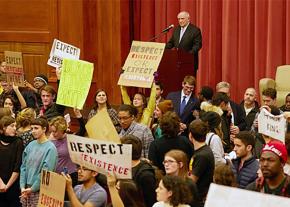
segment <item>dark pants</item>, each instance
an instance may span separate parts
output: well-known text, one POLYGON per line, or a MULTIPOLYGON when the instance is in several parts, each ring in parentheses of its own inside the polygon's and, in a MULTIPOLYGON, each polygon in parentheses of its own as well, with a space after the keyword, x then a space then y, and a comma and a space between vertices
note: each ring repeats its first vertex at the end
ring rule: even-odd
POLYGON ((8 190, 8 191, 4 193, 0 193, 0 206, 7 207, 21 207, 20 198, 19 200, 20 193, 19 182, 16 181, 8 190))

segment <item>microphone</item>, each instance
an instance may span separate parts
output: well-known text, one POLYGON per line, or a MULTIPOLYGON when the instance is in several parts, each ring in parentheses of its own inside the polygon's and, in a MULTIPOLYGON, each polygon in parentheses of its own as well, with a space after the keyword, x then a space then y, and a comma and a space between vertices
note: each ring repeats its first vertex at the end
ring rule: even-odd
POLYGON ((174 27, 174 24, 171 24, 171 25, 167 27, 167 28, 162 31, 162 33, 168 32, 170 29, 174 27))

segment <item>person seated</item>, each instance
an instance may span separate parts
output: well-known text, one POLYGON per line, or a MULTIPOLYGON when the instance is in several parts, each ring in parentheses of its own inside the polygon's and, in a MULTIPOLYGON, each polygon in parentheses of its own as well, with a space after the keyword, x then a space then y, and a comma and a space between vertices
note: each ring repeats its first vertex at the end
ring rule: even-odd
POLYGON ((96 177, 99 173, 95 171, 82 166, 78 166, 78 181, 82 183, 83 184, 77 185, 73 188, 72 183, 72 179, 69 174, 62 173, 66 181, 66 191, 68 195, 69 201, 70 202, 66 202, 65 206, 74 207, 106 207, 107 199, 107 194, 104 188, 101 187, 96 181, 96 177))
POLYGON ((281 110, 284 112, 289 112, 290 110, 290 93, 288 94, 287 95, 285 99, 285 104, 284 105, 280 107, 280 111, 281 110))
POLYGON ((253 88, 247 88, 244 94, 244 98, 240 105, 242 109, 246 115, 245 119, 246 121, 247 127, 246 125, 246 130, 249 131, 251 130, 251 127, 253 123, 257 113, 259 112, 259 105, 257 101, 256 100, 256 90, 253 88))

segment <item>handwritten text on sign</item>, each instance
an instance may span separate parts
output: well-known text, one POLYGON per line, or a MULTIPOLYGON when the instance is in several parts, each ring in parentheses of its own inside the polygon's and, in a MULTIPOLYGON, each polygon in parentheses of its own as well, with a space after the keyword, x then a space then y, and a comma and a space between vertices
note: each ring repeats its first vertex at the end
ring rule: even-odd
POLYGON ((41 177, 40 194, 38 203, 38 207, 48 207, 52 206, 57 207, 61 207, 64 205, 64 201, 65 187, 66 183, 65 178, 61 175, 58 174, 50 171, 42 170, 41 177))
POLYGON ((112 173, 116 174, 116 178, 122 178, 131 179, 131 168, 132 150, 131 145, 121 144, 105 141, 100 141, 92 139, 81 137, 74 135, 68 135, 68 147, 70 156, 72 161, 77 164, 88 168, 93 169, 101 173, 112 173))
POLYGON ((60 41, 56 39, 54 39, 54 40, 50 54, 50 56, 47 64, 53 67, 61 67, 63 62, 63 59, 66 58, 70 59, 74 59, 78 60, 80 56, 80 49, 74 46, 60 41))
POLYGON ((21 52, 5 51, 4 52, 5 60, 6 64, 6 68, 5 69, 7 81, 9 83, 14 83, 15 85, 22 86, 24 85, 24 76, 23 63, 22 54, 21 52))
POLYGON ((133 41, 130 51, 128 55, 125 63, 123 67, 124 72, 121 75, 118 83, 119 85, 140 87, 149 88, 151 87, 153 79, 154 78, 153 73, 156 72, 164 52, 165 44, 161 43, 145 42, 133 41))
POLYGON ((283 142, 284 143, 285 142, 286 124, 286 120, 282 114, 278 116, 275 116, 273 115, 265 109, 262 109, 258 117, 258 131, 263 134, 279 140, 283 142))
POLYGON ((61 75, 57 99, 57 104, 71 107, 75 107, 79 109, 82 109, 88 94, 93 74, 93 64, 85 61, 78 60, 64 59, 63 64, 61 75))

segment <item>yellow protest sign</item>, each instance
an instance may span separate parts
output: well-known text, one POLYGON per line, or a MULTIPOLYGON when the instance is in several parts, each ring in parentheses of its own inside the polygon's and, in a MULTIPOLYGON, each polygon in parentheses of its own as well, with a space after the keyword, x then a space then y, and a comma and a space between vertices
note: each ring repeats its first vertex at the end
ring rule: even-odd
POLYGON ((24 76, 23 65, 22 54, 21 52, 5 51, 4 52, 4 56, 6 64, 5 71, 8 84, 9 83, 14 83, 15 85, 22 86, 24 85, 24 76))
POLYGON ((57 100, 57 104, 63 105, 65 106, 74 107, 78 109, 82 109, 88 94, 91 83, 93 72, 93 64, 85 61, 68 59, 64 59, 61 71, 61 77, 58 91, 57 100))
POLYGON ((100 111, 87 122, 86 127, 85 125, 88 135, 88 137, 99 140, 103 140, 110 141, 116 143, 120 143, 120 139, 116 130, 112 122, 106 109, 104 109, 100 111))
POLYGON ((123 67, 123 71, 119 78, 118 85, 129 86, 141 87, 146 88, 150 88, 154 79, 153 75, 157 70, 163 54, 165 46, 165 43, 145 42, 133 41, 130 51, 128 55, 125 63, 123 67))
POLYGON ((41 177, 40 192, 39 196, 38 207, 49 207, 47 206, 63 207, 64 203, 64 198, 66 181, 64 177, 63 176, 58 174, 51 171, 42 170, 41 177))

